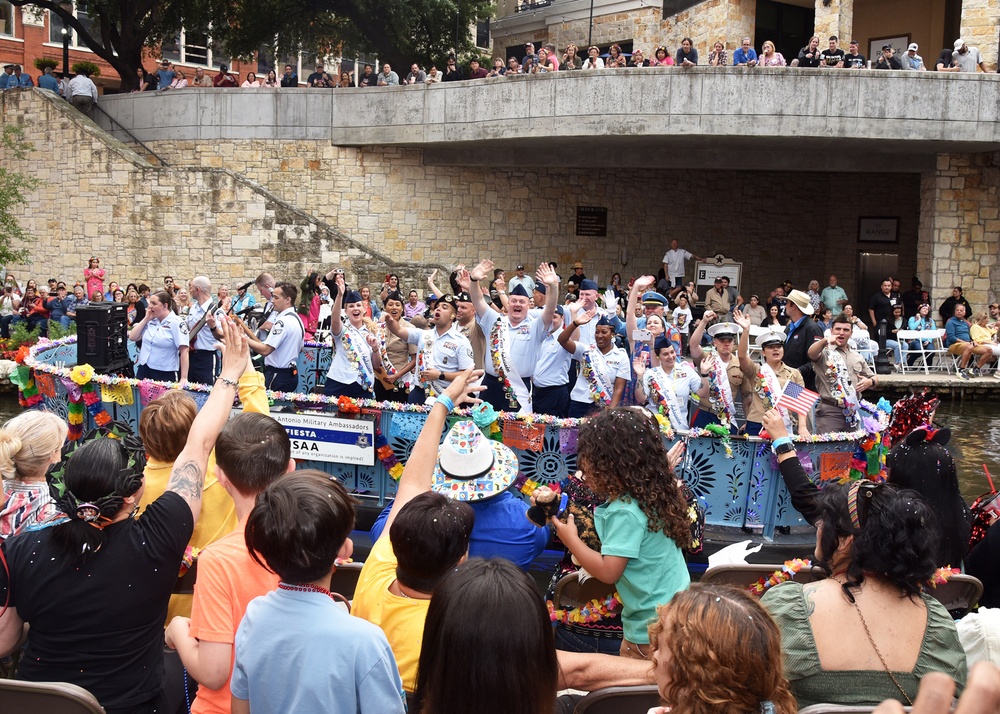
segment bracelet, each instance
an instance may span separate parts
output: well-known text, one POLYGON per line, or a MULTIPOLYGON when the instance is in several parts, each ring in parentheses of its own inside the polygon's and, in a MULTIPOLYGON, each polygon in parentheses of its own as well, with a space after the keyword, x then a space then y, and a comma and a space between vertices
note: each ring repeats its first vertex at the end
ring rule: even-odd
POLYGON ((793 443, 791 437, 785 436, 777 439, 773 440, 771 446, 773 450, 785 444, 791 445, 793 443))
POLYGON ((220 381, 225 385, 233 388, 238 390, 238 381, 234 381, 221 376, 216 378, 216 382, 220 381))
POLYGON ((446 395, 442 394, 437 397, 434 403, 437 404, 441 404, 446 407, 446 412, 451 412, 455 407, 454 403, 451 398, 446 395))
POLYGON ((472 278, 470 274, 470 282, 478 283, 480 280, 481 279, 472 278))

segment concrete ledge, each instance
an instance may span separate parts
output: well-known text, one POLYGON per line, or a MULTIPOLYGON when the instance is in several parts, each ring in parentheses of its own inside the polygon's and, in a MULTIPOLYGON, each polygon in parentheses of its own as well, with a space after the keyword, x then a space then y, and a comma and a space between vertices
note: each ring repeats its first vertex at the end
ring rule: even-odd
MULTIPOLYGON (((807 140, 824 143, 823 150, 906 156, 1000 150, 1000 75, 764 68, 750 69, 699 67, 691 68, 578 71, 441 84, 369 89, 312 90, 308 89, 193 89, 106 96, 99 105, 143 142, 183 139, 315 139, 343 146, 378 145, 420 147, 454 155, 465 148, 555 142, 579 151, 623 148, 641 138, 643 151, 717 148, 728 151, 780 148, 807 140)), ((124 141, 128 137, 107 123, 104 127, 124 141)))

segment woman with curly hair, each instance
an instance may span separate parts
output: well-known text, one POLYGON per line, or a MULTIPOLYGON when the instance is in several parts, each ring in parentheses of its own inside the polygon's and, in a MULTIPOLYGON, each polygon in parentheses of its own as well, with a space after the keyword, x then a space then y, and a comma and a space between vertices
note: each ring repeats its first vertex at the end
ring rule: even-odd
POLYGON ((890 697, 911 706, 923 675, 933 671, 943 672, 963 686, 966 678, 966 656, 953 621, 945 607, 927 593, 924 587, 935 573, 935 551, 940 538, 933 513, 917 492, 864 480, 819 488, 810 481, 787 437, 787 431, 778 410, 769 410, 762 421, 770 436, 793 507, 818 529, 814 562, 830 576, 826 579, 809 584, 789 583, 767 590, 762 601, 781 628, 785 672, 800 708, 817 703, 875 705, 890 697))
POLYGON ((748 713, 793 714, 799 710, 782 670, 780 633, 776 624, 756 598, 739 589, 708 583, 695 583, 687 590, 677 593, 669 604, 658 608, 656 620, 648 628, 656 681, 661 696, 668 707, 652 710, 657 714, 744 714, 748 713))
POLYGON ((581 427, 579 437, 578 465, 593 492, 607 501, 595 510, 595 526, 602 545, 600 552, 591 549, 580 538, 572 514, 565 523, 552 518, 557 535, 584 569, 603 582, 616 585, 622 602, 623 640, 619 654, 636 659, 648 659, 649 647, 648 624, 655 616, 657 606, 668 602, 677 592, 687 588, 690 581, 682 550, 691 544, 690 521, 679 484, 673 473, 673 465, 680 457, 683 447, 681 442, 667 454, 658 429, 646 411, 636 408, 614 408, 600 411, 581 427))

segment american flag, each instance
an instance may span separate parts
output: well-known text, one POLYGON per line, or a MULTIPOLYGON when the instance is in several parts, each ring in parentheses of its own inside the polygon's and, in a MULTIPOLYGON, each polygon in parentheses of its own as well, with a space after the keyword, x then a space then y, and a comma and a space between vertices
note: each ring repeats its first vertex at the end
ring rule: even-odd
POLYGON ((808 414, 819 399, 819 395, 789 380, 777 402, 777 406, 782 407, 803 415, 808 414))

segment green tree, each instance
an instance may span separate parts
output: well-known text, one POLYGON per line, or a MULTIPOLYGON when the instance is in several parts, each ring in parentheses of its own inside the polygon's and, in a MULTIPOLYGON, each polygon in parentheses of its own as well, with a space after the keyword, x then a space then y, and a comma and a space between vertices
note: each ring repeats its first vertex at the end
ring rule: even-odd
POLYGON ((121 77, 122 91, 128 91, 138 88, 137 70, 142 64, 143 55, 149 46, 155 46, 165 37, 175 35, 184 21, 203 22, 211 8, 208 0, 85 0, 77 0, 77 8, 90 16, 90 22, 85 24, 76 17, 72 4, 63 0, 10 0, 14 6, 30 5, 46 10, 61 19, 64 26, 76 31, 79 42, 113 67, 121 77))
POLYGON ((0 168, 0 264, 25 263, 30 254, 27 248, 15 246, 34 240, 21 226, 13 211, 16 207, 27 203, 25 194, 35 190, 42 184, 41 180, 23 174, 7 167, 11 159, 23 160, 33 148, 31 144, 24 141, 23 129, 18 125, 6 124, 0 136, 0 145, 2 145, 6 160, 0 168))
POLYGON ((224 14, 215 18, 214 27, 222 28, 216 35, 237 54, 248 53, 262 45, 274 45, 279 53, 290 53, 301 47, 351 56, 356 53, 376 54, 380 61, 387 61, 404 74, 414 61, 426 65, 440 62, 451 52, 466 54, 475 48, 471 30, 477 21, 489 17, 494 10, 490 0, 234 0, 218 7, 224 14))

